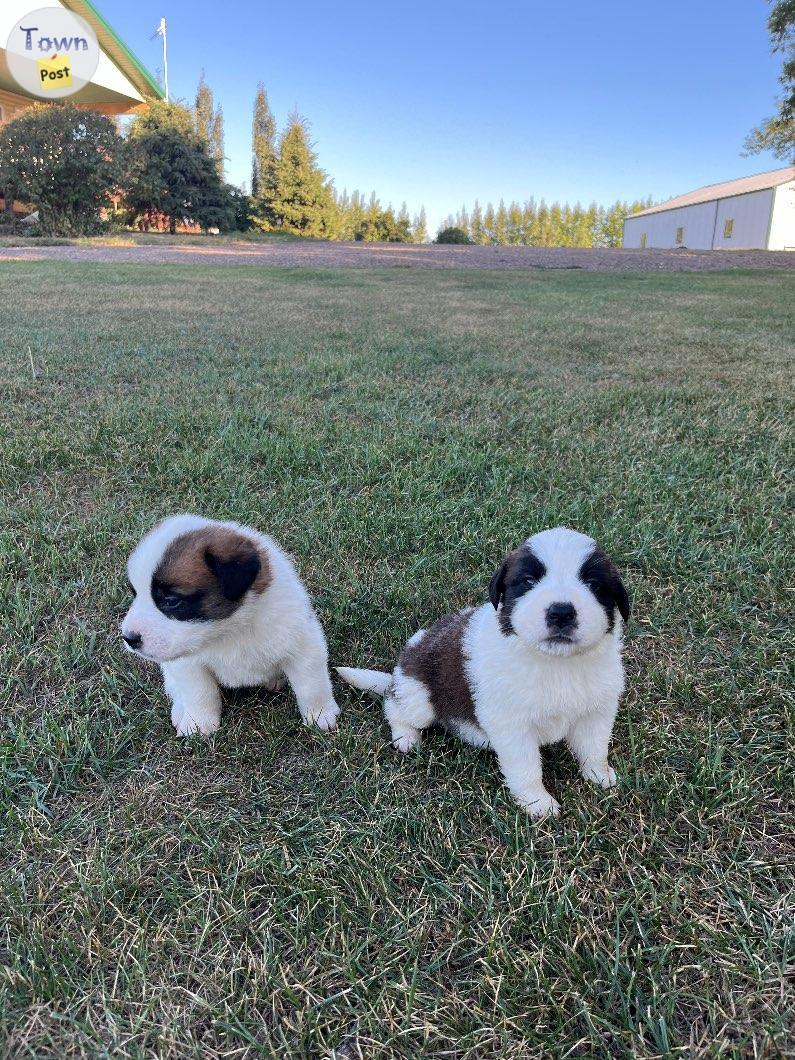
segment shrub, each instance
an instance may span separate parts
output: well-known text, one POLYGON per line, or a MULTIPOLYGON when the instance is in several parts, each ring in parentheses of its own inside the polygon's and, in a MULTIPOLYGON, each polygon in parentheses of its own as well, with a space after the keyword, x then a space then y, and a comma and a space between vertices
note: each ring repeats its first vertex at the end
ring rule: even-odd
POLYGON ((435 242, 438 244, 462 244, 471 245, 472 241, 464 230, 458 227, 446 227, 438 232, 435 242))
POLYGON ((11 197, 35 203, 39 211, 39 227, 42 232, 61 235, 89 234, 101 228, 100 211, 109 204, 109 196, 118 184, 122 174, 123 142, 111 120, 101 113, 79 109, 71 104, 36 104, 0 129, 0 185, 11 197))

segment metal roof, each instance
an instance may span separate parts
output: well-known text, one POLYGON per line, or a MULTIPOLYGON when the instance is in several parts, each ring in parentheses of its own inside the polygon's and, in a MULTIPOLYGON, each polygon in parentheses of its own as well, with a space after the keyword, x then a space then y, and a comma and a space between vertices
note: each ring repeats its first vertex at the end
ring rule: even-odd
POLYGON ((795 166, 790 166, 734 180, 706 186, 630 215, 626 218, 638 217, 674 209, 772 188, 795 180, 795 166))

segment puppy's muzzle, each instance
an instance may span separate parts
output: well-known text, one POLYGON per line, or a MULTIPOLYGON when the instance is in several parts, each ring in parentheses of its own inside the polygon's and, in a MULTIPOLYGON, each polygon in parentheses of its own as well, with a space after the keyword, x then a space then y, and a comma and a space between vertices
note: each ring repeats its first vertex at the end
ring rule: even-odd
POLYGON ((141 634, 136 632, 132 632, 130 633, 122 633, 122 638, 131 650, 136 651, 141 648, 143 641, 141 634))
POLYGON ((555 602, 548 607, 546 613, 546 624, 553 636, 568 637, 573 633, 577 626, 577 613, 575 608, 571 603, 555 602))

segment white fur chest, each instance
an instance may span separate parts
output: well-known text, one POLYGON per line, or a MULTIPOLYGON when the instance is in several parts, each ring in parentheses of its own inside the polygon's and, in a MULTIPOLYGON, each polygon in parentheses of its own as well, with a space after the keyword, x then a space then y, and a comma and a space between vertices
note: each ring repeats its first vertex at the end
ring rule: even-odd
POLYGON ((602 710, 616 702, 623 689, 623 669, 618 638, 611 638, 602 649, 584 654, 566 657, 544 656, 527 648, 515 635, 507 636, 500 631, 490 605, 484 605, 473 618, 467 638, 466 651, 470 659, 468 667, 477 717, 485 729, 504 728, 508 730, 531 729, 541 745, 564 739, 574 721, 590 711, 602 710))

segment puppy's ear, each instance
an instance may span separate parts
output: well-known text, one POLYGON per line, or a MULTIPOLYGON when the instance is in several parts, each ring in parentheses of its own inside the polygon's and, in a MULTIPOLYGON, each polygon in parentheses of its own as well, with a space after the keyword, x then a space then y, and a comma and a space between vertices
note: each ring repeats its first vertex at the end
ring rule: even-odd
POLYGON ((217 579, 224 597, 233 601, 239 600, 252 585, 261 569, 260 558, 252 542, 240 536, 231 548, 215 549, 211 546, 206 549, 204 555, 205 562, 217 579))
POLYGON ((630 601, 628 593, 616 568, 613 565, 613 592, 616 603, 623 620, 626 622, 630 614, 630 601))
POLYGON ((508 560, 506 559, 492 577, 489 587, 489 596, 493 607, 497 610, 505 592, 505 581, 508 564, 508 560))

